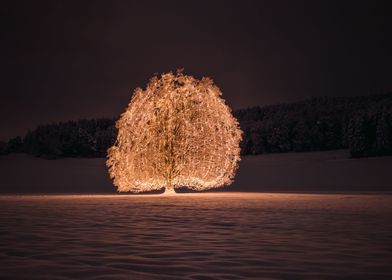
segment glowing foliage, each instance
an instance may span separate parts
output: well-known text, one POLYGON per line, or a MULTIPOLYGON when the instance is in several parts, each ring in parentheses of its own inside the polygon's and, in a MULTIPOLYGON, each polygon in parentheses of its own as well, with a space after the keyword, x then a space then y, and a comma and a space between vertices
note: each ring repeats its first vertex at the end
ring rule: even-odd
POLYGON ((151 79, 146 89, 137 88, 128 107, 116 124, 118 131, 116 143, 108 151, 107 163, 111 177, 120 192, 130 191, 135 193, 145 191, 156 190, 166 187, 167 190, 185 186, 195 190, 204 190, 230 184, 235 174, 240 156, 240 149, 239 144, 242 134, 237 121, 232 115, 230 110, 221 97, 221 91, 208 77, 198 80, 179 71, 175 73, 168 73, 151 79))

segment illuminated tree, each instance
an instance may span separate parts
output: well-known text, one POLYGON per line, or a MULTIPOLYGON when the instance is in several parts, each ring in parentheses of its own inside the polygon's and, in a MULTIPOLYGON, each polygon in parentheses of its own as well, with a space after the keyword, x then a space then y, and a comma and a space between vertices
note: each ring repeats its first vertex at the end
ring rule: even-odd
POLYGON ((135 193, 166 188, 166 192, 174 192, 174 188, 185 187, 195 190, 205 190, 230 184, 235 174, 240 157, 240 149, 239 144, 242 134, 237 121, 232 115, 231 111, 222 98, 220 89, 208 78, 196 79, 191 76, 184 75, 180 70, 175 73, 169 73, 151 78, 145 90, 137 88, 126 110, 117 122, 118 134, 116 142, 108 151, 107 165, 114 184, 120 192, 130 191, 135 193))

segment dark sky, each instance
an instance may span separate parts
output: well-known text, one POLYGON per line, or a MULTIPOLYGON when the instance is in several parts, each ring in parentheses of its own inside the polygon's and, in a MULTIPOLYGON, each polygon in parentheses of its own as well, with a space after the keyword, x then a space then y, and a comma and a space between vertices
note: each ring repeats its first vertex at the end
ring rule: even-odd
POLYGON ((223 91, 224 97, 233 109, 256 105, 261 105, 299 100, 314 96, 334 96, 382 93, 392 90, 392 6, 386 1, 212 1, 156 1, 107 1, 9 1, 1 6, 1 85, 0 140, 23 133, 37 125, 70 119, 118 116, 125 108, 131 97, 131 90, 138 86, 144 86, 153 73, 185 68, 185 72, 197 77, 210 76, 223 91))

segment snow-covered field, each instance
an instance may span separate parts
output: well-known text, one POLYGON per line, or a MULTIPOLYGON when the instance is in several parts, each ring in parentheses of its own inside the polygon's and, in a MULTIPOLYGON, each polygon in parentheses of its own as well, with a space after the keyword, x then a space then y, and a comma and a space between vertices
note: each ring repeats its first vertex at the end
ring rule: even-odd
MULTIPOLYGON (((335 151, 303 153, 274 154, 255 156, 249 156, 243 157, 234 183, 222 190, 235 191, 305 191, 309 192, 326 191, 392 191, 392 156, 385 157, 358 159, 350 159, 346 150, 335 151)), ((105 164, 105 159, 74 159, 46 160, 30 157, 26 155, 10 155, 0 157, 0 171, 1 179, 0 192, 12 192, 25 193, 36 192, 45 193, 49 192, 62 193, 110 193, 115 191, 109 178, 105 164)))
POLYGON ((234 184, 226 188, 229 192, 180 194, 172 196, 150 195, 117 195, 107 174, 104 159, 65 159, 50 161, 20 155, 0 156, 1 192, 34 193, 113 193, 104 195, 0 195, 0 279, 235 279, 392 279, 392 222, 392 195, 384 193, 392 189, 392 157, 349 160, 345 151, 285 154, 244 157, 234 184), (269 193, 265 191, 305 191, 309 194, 269 193), (383 191, 383 194, 355 194, 349 190, 362 192, 383 191), (342 192, 340 195, 327 192, 342 192), (320 190, 328 193, 317 194, 320 190))
POLYGON ((181 194, 174 196, 145 195, 139 196, 97 195, 5 196, 0 196, 0 279, 196 279, 392 279, 392 222, 392 195, 386 195, 231 193, 209 193, 205 194, 181 194))

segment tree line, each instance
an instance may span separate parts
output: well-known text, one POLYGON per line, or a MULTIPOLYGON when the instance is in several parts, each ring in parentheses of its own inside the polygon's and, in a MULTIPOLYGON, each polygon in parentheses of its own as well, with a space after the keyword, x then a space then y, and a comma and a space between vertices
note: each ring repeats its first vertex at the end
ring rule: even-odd
POLYGON ((11 139, 6 143, 0 144, 0 150, 3 154, 8 153, 27 153, 35 156, 49 159, 53 159, 63 157, 106 157, 106 151, 114 142, 116 135, 115 120, 107 118, 98 119, 70 121, 38 126, 35 130, 28 132, 23 138, 19 136, 11 139))
POLYGON ((349 149, 352 157, 360 157, 386 155, 392 155, 392 93, 387 94, 353 97, 332 97, 314 98, 299 102, 244 109, 234 112, 244 132, 241 150, 244 155, 252 154, 252 155, 281 152, 296 152, 319 151, 339 149, 349 149))
MULTIPOLYGON (((314 98, 299 102, 266 106, 260 106, 239 110, 234 112, 244 133, 241 145, 241 154, 246 155, 255 155, 269 153, 320 151, 339 149, 349 149, 352 157, 361 157, 387 155, 392 155, 392 93, 387 94, 365 96, 359 97, 332 97, 314 98)), ((107 148, 114 144, 117 133, 115 126, 115 119, 104 118, 98 119, 71 121, 38 126, 35 130, 29 132, 23 137, 19 136, 11 139, 7 142, 0 142, 0 154, 22 152, 49 159, 63 157, 105 157, 107 148)))

